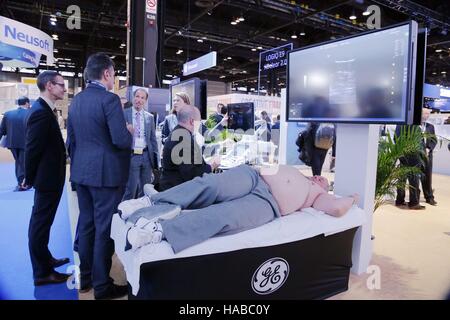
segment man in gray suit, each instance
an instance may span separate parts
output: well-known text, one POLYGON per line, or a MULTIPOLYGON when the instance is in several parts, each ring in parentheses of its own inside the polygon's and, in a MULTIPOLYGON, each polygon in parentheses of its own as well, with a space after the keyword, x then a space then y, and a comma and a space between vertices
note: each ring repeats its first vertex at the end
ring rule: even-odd
POLYGON ((153 115, 143 109, 148 100, 148 92, 144 89, 138 89, 134 92, 133 107, 123 110, 127 124, 133 135, 133 143, 131 157, 129 177, 123 199, 124 200, 134 199, 143 196, 143 186, 152 182, 152 169, 157 169, 159 162, 159 155, 155 132, 155 124, 153 115))
POLYGON ((17 185, 14 191, 24 191, 28 189, 21 186, 24 178, 24 158, 25 136, 25 119, 29 112, 30 103, 29 98, 23 97, 18 100, 19 108, 6 112, 2 120, 0 127, 0 140, 4 135, 6 140, 5 147, 11 151, 15 160, 15 172, 17 180, 17 185))
POLYGON ((114 85, 114 63, 106 54, 98 53, 90 56, 87 62, 85 73, 89 82, 87 88, 75 96, 69 109, 68 122, 68 136, 71 161, 71 182, 75 183, 77 192, 80 213, 78 224, 79 239, 78 252, 80 257, 81 285, 80 292, 86 292, 93 286, 95 299, 105 299, 116 298, 127 294, 127 287, 113 284, 113 280, 109 277, 114 249, 114 245, 110 235, 112 216, 117 210, 118 205, 122 198, 124 188, 128 179, 132 137, 127 128, 119 96, 110 92, 114 85))

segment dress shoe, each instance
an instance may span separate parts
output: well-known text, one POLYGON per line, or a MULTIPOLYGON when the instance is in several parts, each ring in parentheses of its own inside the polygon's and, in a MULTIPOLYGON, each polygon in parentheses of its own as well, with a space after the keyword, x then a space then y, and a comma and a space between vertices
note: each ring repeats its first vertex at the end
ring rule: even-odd
POLYGON ((98 294, 94 293, 94 296, 96 300, 103 300, 114 299, 122 297, 128 294, 128 287, 126 286, 122 286, 113 284, 111 287, 101 294, 98 294))
POLYGON ((69 258, 65 258, 59 259, 52 258, 50 261, 50 263, 51 267, 56 268, 66 264, 70 262, 70 260, 69 258))
POLYGON ((92 284, 87 284, 89 285, 85 285, 81 286, 79 290, 77 291, 81 294, 83 294, 89 292, 92 288, 92 284))
POLYGON ((433 199, 429 199, 425 201, 427 202, 425 203, 431 204, 429 205, 436 206, 437 204, 437 202, 433 199))
POLYGON ((415 204, 417 205, 409 206, 408 205, 408 209, 413 210, 424 210, 425 208, 426 207, 419 204, 415 204))
POLYGON ((25 191, 25 190, 22 186, 18 185, 17 185, 14 190, 14 192, 18 192, 25 191))
POLYGON ((407 206, 406 202, 397 203, 396 201, 395 206, 402 208, 405 208, 407 206))
POLYGON ((54 271, 51 273, 46 277, 40 278, 36 278, 34 281, 34 285, 37 286, 45 285, 50 284, 56 284, 66 282, 67 280, 70 276, 70 274, 65 274, 54 271))

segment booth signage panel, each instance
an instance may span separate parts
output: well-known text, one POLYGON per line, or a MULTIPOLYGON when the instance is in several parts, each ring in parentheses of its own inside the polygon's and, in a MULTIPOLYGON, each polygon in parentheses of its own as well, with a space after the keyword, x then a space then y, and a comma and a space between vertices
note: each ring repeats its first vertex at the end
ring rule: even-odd
POLYGON ((36 68, 39 64, 41 54, 34 52, 30 50, 14 46, 0 42, 0 63, 5 66, 16 68, 36 68))
POLYGON ((145 5, 146 17, 150 25, 153 26, 156 24, 157 10, 157 0, 145 0, 145 5))
POLYGON ((446 89, 442 88, 440 90, 440 96, 443 98, 450 98, 450 89, 446 89))
POLYGON ((216 66, 217 62, 217 51, 213 51, 196 59, 188 62, 183 65, 183 75, 186 76, 212 67, 216 66))
POLYGON ((157 10, 157 0, 146 0, 146 13, 148 13, 155 14, 156 16, 157 10))
POLYGON ((25 77, 21 77, 21 83, 26 84, 30 84, 37 85, 37 78, 25 77))
POLYGON ((264 71, 281 68, 287 66, 287 52, 293 49, 293 44, 291 43, 282 46, 265 51, 260 53, 260 71, 264 71))
POLYGON ((440 96, 440 87, 438 87, 438 86, 425 83, 424 82, 423 92, 423 96, 426 97, 438 99, 440 96))
POLYGON ((21 48, 27 49, 47 56, 47 64, 54 64, 53 49, 53 39, 48 35, 40 30, 14 20, 1 16, 0 17, 0 42, 21 48))

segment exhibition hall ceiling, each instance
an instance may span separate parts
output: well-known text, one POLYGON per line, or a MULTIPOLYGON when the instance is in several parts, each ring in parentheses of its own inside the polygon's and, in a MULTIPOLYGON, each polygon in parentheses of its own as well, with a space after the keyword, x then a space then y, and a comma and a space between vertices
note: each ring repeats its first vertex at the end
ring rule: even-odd
MULTIPOLYGON (((380 7, 380 21, 382 27, 405 21, 412 18, 429 28, 426 82, 450 86, 450 2, 445 0, 376 0, 372 1, 358 0, 345 1, 329 0, 279 1, 271 0, 160 0, 159 4, 163 10, 164 37, 161 41, 162 57, 161 80, 181 75, 182 64, 211 51, 218 51, 218 66, 195 75, 202 78, 231 82, 239 86, 255 87, 258 73, 259 52, 291 42, 297 48, 350 35, 368 30, 367 21, 374 16, 366 16, 362 14, 371 4, 380 7)), ((127 0, 100 0, 96 1, 80 0, 1 0, 0 14, 39 28, 49 34, 58 36, 55 45, 59 70, 82 72, 87 56, 93 52, 103 51, 113 56, 120 75, 125 75, 127 16, 127 0), (66 25, 68 7, 74 4, 81 8, 81 30, 69 30, 66 25)))

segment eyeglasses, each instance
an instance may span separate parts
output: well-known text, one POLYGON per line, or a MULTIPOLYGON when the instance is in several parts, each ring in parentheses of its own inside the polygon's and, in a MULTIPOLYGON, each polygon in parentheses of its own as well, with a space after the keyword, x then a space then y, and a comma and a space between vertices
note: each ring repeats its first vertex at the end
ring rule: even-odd
POLYGON ((54 85, 58 85, 63 88, 65 88, 65 84, 63 83, 52 82, 54 85))

